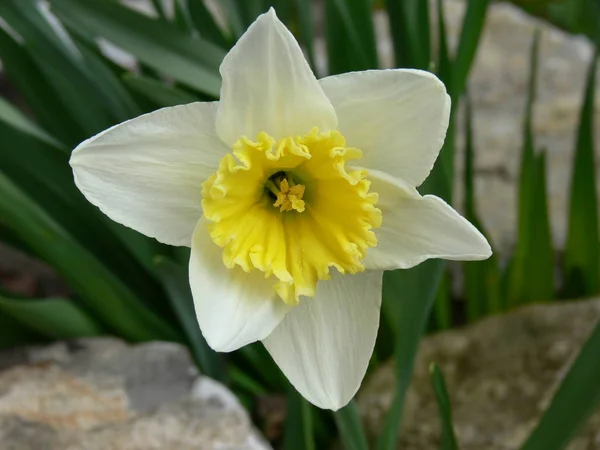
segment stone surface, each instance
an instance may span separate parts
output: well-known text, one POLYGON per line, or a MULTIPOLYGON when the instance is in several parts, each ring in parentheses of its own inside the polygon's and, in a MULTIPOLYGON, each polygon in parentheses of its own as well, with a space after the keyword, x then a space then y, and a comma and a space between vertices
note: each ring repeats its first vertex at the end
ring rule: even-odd
MULTIPOLYGON (((439 448, 439 423, 437 407, 431 386, 428 368, 433 361, 439 364, 445 376, 453 407, 455 429, 462 450, 516 450, 531 431, 574 358, 600 316, 600 299, 587 301, 531 306, 503 316, 489 318, 467 328, 444 332, 424 338, 417 357, 414 377, 407 395, 401 438, 397 448, 404 450, 427 450, 439 448)), ((370 434, 376 437, 384 423, 383 417, 392 401, 394 392, 394 370, 392 362, 388 362, 371 375, 359 393, 359 407, 370 434)), ((568 447, 569 450, 600 450, 600 410, 598 410, 568 447)))
POLYGON ((185 348, 174 344, 157 343, 129 346, 117 339, 90 339, 37 348, 33 347, 12 350, 0 353, 0 439, 2 450, 151 450, 155 449, 200 450, 265 450, 270 448, 254 430, 248 416, 233 394, 216 381, 198 375, 185 348))
MULTIPOLYGON (((476 200, 480 216, 497 248, 504 254, 510 253, 516 239, 516 186, 519 173, 524 111, 529 73, 529 55, 535 28, 541 31, 538 76, 537 100, 534 109, 534 131, 538 148, 547 148, 547 184, 553 238, 557 248, 563 248, 566 234, 570 179, 576 131, 586 72, 592 57, 592 47, 585 38, 569 35, 524 13, 513 5, 497 2, 490 6, 480 45, 474 61, 468 85, 474 113, 474 128, 476 151, 476 200)), ((461 0, 444 0, 449 43, 450 47, 456 47, 466 4, 461 0)), ((383 13, 377 13, 376 18, 380 58, 383 66, 390 67, 393 63, 387 16, 383 13)), ((463 197, 462 181, 463 165, 463 119, 459 116, 458 125, 455 193, 455 205, 460 209, 463 197)), ((596 96, 596 129, 600 129, 600 96, 596 96)), ((600 133, 597 133, 596 151, 600 153, 600 133)), ((600 169, 597 158, 597 174, 600 169)))

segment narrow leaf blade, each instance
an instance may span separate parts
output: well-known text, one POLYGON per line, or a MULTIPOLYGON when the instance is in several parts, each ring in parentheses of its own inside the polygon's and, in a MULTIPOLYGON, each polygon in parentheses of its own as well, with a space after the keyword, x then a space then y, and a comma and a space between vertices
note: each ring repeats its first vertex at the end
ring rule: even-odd
POLYGON ((344 445, 345 450, 367 450, 369 449, 366 437, 361 423, 356 404, 353 400, 347 405, 334 413, 334 418, 342 441, 344 445))
POLYGON ((599 321, 568 372, 561 383, 548 408, 540 420, 536 428, 523 446, 521 450, 558 450, 564 448, 580 427, 600 404, 600 359, 598 355, 600 351, 600 321, 599 321))
POLYGON ((572 177, 568 223, 568 230, 564 258, 565 285, 563 294, 567 297, 575 297, 596 294, 600 289, 600 243, 598 237, 598 201, 596 191, 594 144, 594 106, 596 69, 598 58, 597 52, 590 66, 587 79, 584 99, 579 122, 572 177))
POLYGON ((157 272, 165 288, 172 306, 182 326, 192 351, 195 360, 203 373, 217 380, 225 381, 225 374, 222 360, 218 353, 212 350, 208 345, 201 332, 197 322, 187 271, 182 267, 164 257, 159 257, 155 261, 157 272))
POLYGON ((69 339, 85 337, 91 337, 101 335, 104 331, 101 325, 94 320, 88 313, 79 307, 72 301, 61 298, 39 299, 14 299, 0 294, 0 312, 7 314, 20 323, 43 336, 53 339, 69 339))
POLYGON ((458 450, 458 446, 455 435, 452 420, 452 413, 450 399, 442 372, 437 364, 432 364, 430 367, 430 372, 432 384, 434 391, 436 400, 438 405, 438 409, 441 423, 441 441, 440 450, 458 450))
POLYGON ((316 450, 313 425, 313 408, 295 389, 290 388, 287 399, 287 403, 285 424, 283 440, 283 450, 316 450))

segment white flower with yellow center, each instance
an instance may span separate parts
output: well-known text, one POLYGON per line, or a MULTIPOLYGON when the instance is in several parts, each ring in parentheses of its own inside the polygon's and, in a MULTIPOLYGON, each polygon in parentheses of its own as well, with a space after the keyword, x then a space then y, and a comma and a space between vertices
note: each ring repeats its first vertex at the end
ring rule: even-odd
POLYGON ((451 207, 435 196, 421 196, 415 189, 428 175, 443 143, 449 118, 450 102, 443 84, 431 73, 414 70, 374 70, 315 79, 294 38, 272 10, 256 19, 221 64, 222 85, 220 101, 165 108, 115 126, 80 144, 70 157, 77 185, 87 199, 116 221, 169 245, 191 246, 189 276, 199 325, 210 347, 227 353, 260 339, 283 372, 302 395, 319 407, 333 409, 343 407, 355 394, 366 371, 378 329, 383 270, 412 267, 429 258, 476 261, 492 254, 486 239, 451 207))

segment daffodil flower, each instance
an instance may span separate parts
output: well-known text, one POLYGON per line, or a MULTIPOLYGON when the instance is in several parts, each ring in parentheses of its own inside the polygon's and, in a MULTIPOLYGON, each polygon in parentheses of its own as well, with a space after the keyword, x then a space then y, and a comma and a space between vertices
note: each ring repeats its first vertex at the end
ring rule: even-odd
POLYGON ((335 410, 348 403, 360 385, 374 347, 379 321, 383 271, 414 266, 429 258, 468 260, 486 259, 492 252, 484 236, 438 196, 421 196, 416 189, 428 175, 444 141, 451 105, 444 86, 432 73, 415 70, 376 70, 343 74, 316 80, 296 41, 272 10, 258 17, 223 60, 220 102, 201 102, 161 109, 112 127, 80 144, 70 157, 76 183, 87 199, 113 220, 169 245, 191 246, 189 276, 199 325, 209 345, 216 351, 230 352, 259 339, 297 390, 314 405, 335 410))

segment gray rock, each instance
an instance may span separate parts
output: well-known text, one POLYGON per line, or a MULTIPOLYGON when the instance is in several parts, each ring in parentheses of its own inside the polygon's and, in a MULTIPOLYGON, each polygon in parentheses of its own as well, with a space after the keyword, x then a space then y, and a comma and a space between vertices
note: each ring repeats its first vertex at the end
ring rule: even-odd
POLYGON ((150 450, 154 449, 203 450, 266 450, 270 448, 252 427, 249 417, 234 395, 218 382, 198 374, 186 350, 179 345, 167 343, 152 343, 130 346, 117 339, 85 339, 42 347, 29 347, 0 353, 0 400, 0 440, 2 450, 150 450))
MULTIPOLYGON (((428 371, 429 364, 435 362, 440 365, 447 382, 453 408, 455 429, 462 450, 516 450, 532 430, 579 350, 600 316, 600 299, 590 301, 559 303, 526 307, 506 315, 489 318, 466 328, 448 331, 427 337, 422 341, 417 358, 413 380, 407 395, 400 439, 397 449, 406 450, 427 450, 439 448, 439 418, 428 371)), ((381 431, 384 416, 392 401, 394 393, 394 373, 393 362, 388 362, 374 372, 359 392, 359 406, 371 438, 381 431)), ((600 449, 600 409, 588 422, 569 446, 569 450, 589 450, 600 449)))

